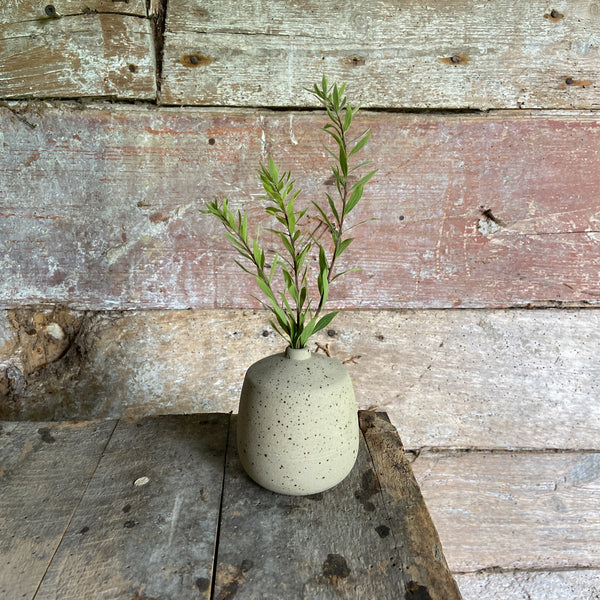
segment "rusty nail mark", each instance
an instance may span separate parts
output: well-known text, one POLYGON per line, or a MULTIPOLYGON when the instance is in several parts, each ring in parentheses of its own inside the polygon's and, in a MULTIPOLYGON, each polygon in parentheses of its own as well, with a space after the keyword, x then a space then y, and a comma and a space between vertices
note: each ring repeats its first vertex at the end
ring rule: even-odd
POLYGON ((192 68, 209 65, 212 62, 210 58, 202 54, 198 53, 183 54, 180 61, 184 66, 192 68))
POLYGON ((438 59, 443 62, 450 65, 456 65, 463 64, 469 61, 469 56, 462 54, 455 54, 449 57, 445 57, 438 59))
POLYGON ((51 18, 59 18, 60 16, 56 10, 55 6, 51 4, 47 5, 46 4, 44 11, 47 16, 51 18))
POLYGON ((552 9, 549 13, 545 14, 544 17, 550 20, 555 21, 561 20, 565 16, 557 10, 556 9, 552 9))
POLYGON ((215 143, 215 139, 210 137, 208 141, 209 145, 214 145, 215 143))
POLYGON ((581 80, 575 79, 572 77, 566 77, 564 80, 565 85, 569 86, 580 87, 584 88, 592 84, 592 80, 581 80))
POLYGON ((338 334, 337 333, 334 329, 330 329, 327 331, 327 335, 330 337, 334 337, 338 334))
POLYGON ((137 72, 138 68, 137 65, 133 64, 129 64, 128 66, 129 70, 133 73, 137 72))

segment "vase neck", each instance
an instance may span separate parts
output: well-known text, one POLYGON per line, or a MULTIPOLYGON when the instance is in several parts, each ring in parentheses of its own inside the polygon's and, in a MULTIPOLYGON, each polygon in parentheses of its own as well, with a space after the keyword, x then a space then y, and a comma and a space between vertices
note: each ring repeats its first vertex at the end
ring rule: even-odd
POLYGON ((310 350, 306 347, 298 349, 288 346, 285 351, 285 355, 288 359, 297 360, 306 360, 310 358, 311 354, 310 350))

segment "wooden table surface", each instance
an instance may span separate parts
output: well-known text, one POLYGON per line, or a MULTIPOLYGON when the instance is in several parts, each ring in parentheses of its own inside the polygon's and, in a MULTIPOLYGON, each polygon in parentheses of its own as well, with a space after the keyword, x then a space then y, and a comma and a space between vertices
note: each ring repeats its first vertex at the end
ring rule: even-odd
POLYGON ((235 448, 236 415, 223 414, 150 417, 135 423, 121 420, 54 423, 8 422, 0 423, 0 597, 4 599, 124 599, 131 600, 236 599, 339 598, 411 600, 457 599, 461 597, 443 556, 440 542, 395 430, 384 414, 360 411, 361 439, 358 461, 350 475, 334 489, 309 497, 280 496, 258 487, 242 471, 235 448))

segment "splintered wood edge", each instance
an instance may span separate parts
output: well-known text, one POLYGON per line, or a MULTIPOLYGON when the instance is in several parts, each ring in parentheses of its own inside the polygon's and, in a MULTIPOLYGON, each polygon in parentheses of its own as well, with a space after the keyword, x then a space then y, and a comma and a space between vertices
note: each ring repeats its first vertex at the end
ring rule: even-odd
POLYGON ((397 549, 401 559, 408 567, 409 582, 406 587, 407 598, 426 597, 432 600, 447 600, 460 599, 461 595, 444 558, 440 540, 406 456, 399 435, 385 413, 377 413, 369 411, 359 411, 359 424, 379 481, 380 489, 390 514, 390 522, 397 526, 396 534, 398 541, 397 549))

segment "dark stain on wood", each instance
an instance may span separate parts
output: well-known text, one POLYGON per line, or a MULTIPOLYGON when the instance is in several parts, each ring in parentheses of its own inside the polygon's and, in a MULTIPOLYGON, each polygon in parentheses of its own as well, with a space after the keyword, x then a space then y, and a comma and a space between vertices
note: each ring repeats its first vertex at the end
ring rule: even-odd
POLYGON ((196 579, 195 584, 199 591, 201 592, 205 592, 209 589, 210 585, 210 581, 208 578, 204 577, 200 577, 196 579))
POLYGON ((344 557, 338 554, 328 554, 327 559, 324 561, 323 566, 322 575, 336 585, 341 579, 345 579, 350 575, 350 570, 344 557))
POLYGON ((432 600, 427 587, 420 585, 413 581, 410 581, 406 586, 406 594, 405 596, 406 600, 432 600))
POLYGON ((212 61, 209 57, 204 55, 200 53, 189 53, 181 56, 180 62, 185 66, 190 68, 194 68, 202 66, 206 66, 212 63, 212 61))
POLYGON ((52 436, 49 428, 42 428, 38 429, 38 433, 41 437, 42 441, 45 443, 52 443, 56 442, 56 439, 52 436))
POLYGON ((493 214, 492 210, 488 208, 489 209, 485 209, 481 210, 481 213, 484 218, 502 227, 506 225, 504 221, 493 214))
POLYGON ((361 480, 361 487, 355 491, 355 497, 363 506, 366 511, 371 512, 375 510, 375 505, 369 500, 375 495, 380 492, 380 485, 376 474, 371 468, 363 473, 361 480))

